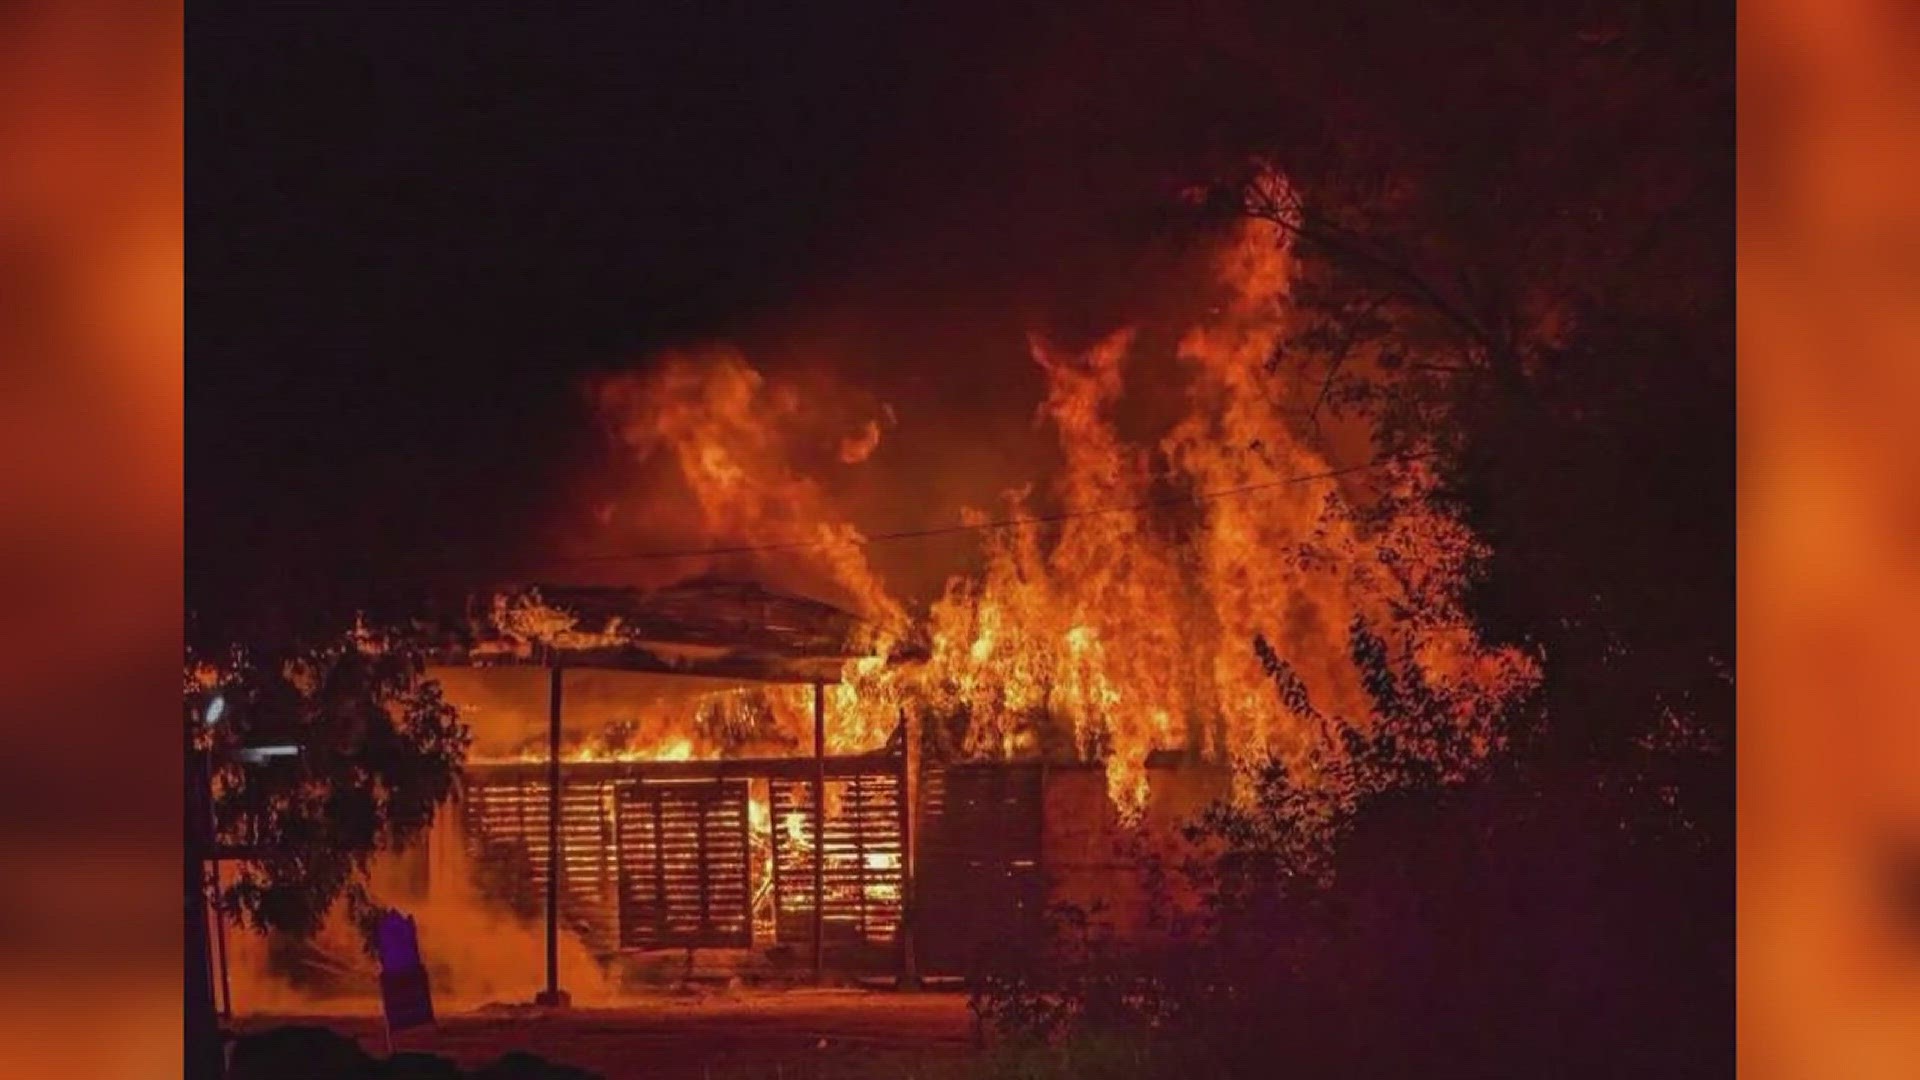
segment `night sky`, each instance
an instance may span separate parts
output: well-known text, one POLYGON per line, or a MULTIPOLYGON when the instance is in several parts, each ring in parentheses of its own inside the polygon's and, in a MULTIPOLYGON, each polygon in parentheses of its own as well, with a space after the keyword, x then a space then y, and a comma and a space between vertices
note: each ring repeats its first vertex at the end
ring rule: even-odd
MULTIPOLYGON (((908 421, 1018 438, 1030 428, 1035 392, 1021 356, 1026 328, 1095 333, 1160 253, 1143 240, 1171 177, 1083 97, 1124 59, 1138 64, 1161 30, 1150 21, 1090 51, 1071 12, 1038 18, 969 5, 938 16, 884 4, 784 16, 760 5, 635 6, 631 14, 583 21, 356 17, 302 3, 189 21, 189 594, 202 609, 309 581, 382 577, 416 565, 483 565, 532 557, 570 496, 565 484, 599 449, 578 389, 587 373, 634 365, 662 346, 721 337, 772 351, 795 338, 846 345, 840 364, 867 365, 908 421), (1011 380, 981 380, 981 361, 1021 373, 1011 380)), ((915 507, 868 526, 918 525, 954 507, 915 507)))
MULTIPOLYGON (((1379 114, 1451 122, 1438 79, 1508 81, 1514 116, 1549 117, 1524 81, 1477 73, 1468 59, 1490 55, 1485 27, 1418 4, 1393 13, 1221 1, 1195 4, 895 5, 652 4, 602 8, 592 19, 403 14, 372 6, 265 3, 189 19, 187 534, 190 607, 205 613, 432 572, 539 565, 586 515, 581 485, 609 451, 581 390, 592 373, 635 369, 670 346, 727 340, 768 371, 823 363, 896 409, 900 421, 871 470, 893 494, 848 508, 868 533, 952 524, 961 505, 993 505, 998 490, 1046 472, 1033 419, 1040 392, 1025 336, 1036 329, 1070 345, 1124 324, 1174 327, 1196 301, 1178 290, 1203 230, 1178 221, 1176 192, 1256 147, 1304 145, 1350 125, 1340 102, 1380 105, 1379 114)), ((1480 122, 1525 144, 1503 105, 1480 122)), ((1525 77, 1553 84, 1555 66, 1525 58, 1525 77)))

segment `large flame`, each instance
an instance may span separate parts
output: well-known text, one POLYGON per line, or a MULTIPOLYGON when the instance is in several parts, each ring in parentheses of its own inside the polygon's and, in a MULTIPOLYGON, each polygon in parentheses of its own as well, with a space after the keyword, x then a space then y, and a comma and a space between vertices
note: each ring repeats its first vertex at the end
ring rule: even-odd
MULTIPOLYGON (((1012 489, 998 513, 966 508, 959 523, 977 527, 984 561, 976 571, 953 576, 918 623, 869 562, 869 544, 795 450, 819 424, 799 389, 770 380, 734 348, 670 354, 644 371, 599 382, 593 394, 621 443, 641 462, 667 470, 691 498, 697 532, 711 544, 824 586, 871 620, 873 657, 850 664, 829 705, 831 747, 869 749, 910 713, 954 736, 953 752, 984 757, 1067 754, 1104 762, 1115 804, 1134 812, 1145 800, 1148 755, 1162 749, 1240 764, 1276 755, 1308 766, 1338 745, 1315 727, 1332 715, 1365 727, 1371 706, 1349 646, 1356 620, 1382 631, 1430 684, 1446 688, 1475 747, 1493 745, 1487 718, 1534 674, 1523 657, 1482 647, 1457 595, 1479 551, 1471 534, 1427 500, 1433 480, 1417 458, 1378 463, 1349 477, 1289 419, 1301 389, 1278 385, 1267 363, 1286 331, 1291 255, 1274 226, 1250 221, 1221 249, 1213 269, 1221 300, 1166 349, 1125 328, 1078 352, 1033 336, 1028 349, 1045 382, 1038 419, 1056 435, 1062 468, 1047 486, 1012 489), (1144 438, 1122 423, 1131 379, 1184 386, 1178 416, 1157 418, 1144 438), (1288 707, 1256 652, 1255 640, 1266 640, 1296 674, 1311 708, 1288 707), (907 633, 924 634, 932 656, 923 664, 895 668, 879 661, 885 647, 907 633)), ((840 468, 868 461, 877 442, 878 424, 858 424, 821 441, 840 468)), ((791 732, 805 731, 805 698, 771 690, 759 696, 791 732)), ((721 752, 686 716, 689 753, 721 752)), ((657 487, 646 492, 646 505, 672 507, 657 487)))
MULTIPOLYGON (((638 511, 738 547, 803 545, 805 554, 784 567, 802 584, 824 585, 870 618, 883 633, 899 633, 907 623, 905 611, 883 586, 866 559, 863 534, 833 508, 822 484, 795 467, 795 432, 810 420, 797 387, 771 383, 734 348, 668 355, 644 373, 607 378, 592 389, 595 400, 619 441, 642 463, 664 457, 672 463, 697 512, 691 523, 678 515, 673 496, 654 491, 638 511)), ((878 422, 869 420, 837 442, 837 459, 855 465, 869 457, 879 440, 878 422)))

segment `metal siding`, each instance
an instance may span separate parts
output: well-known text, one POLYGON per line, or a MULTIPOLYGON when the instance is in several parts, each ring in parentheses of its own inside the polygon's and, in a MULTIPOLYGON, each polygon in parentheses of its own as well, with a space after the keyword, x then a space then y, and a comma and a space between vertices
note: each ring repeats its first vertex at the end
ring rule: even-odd
POLYGON ((1036 763, 956 764, 923 770, 916 885, 918 962, 922 974, 968 975, 991 963, 996 952, 1029 950, 1041 944, 1046 893, 1043 865, 1042 797, 1045 767, 1036 763))
POLYGON ((620 885, 620 945, 632 949, 675 947, 748 947, 751 943, 749 848, 747 843, 748 783, 742 780, 687 783, 632 783, 620 785, 617 815, 621 840, 620 885))
MULTIPOLYGON (((829 943, 888 944, 895 940, 900 927, 903 884, 900 776, 896 773, 875 773, 828 781, 824 877, 824 936, 829 943)), ((771 819, 777 889, 776 934, 781 943, 812 940, 813 814, 814 784, 806 781, 775 779, 771 783, 771 819)))

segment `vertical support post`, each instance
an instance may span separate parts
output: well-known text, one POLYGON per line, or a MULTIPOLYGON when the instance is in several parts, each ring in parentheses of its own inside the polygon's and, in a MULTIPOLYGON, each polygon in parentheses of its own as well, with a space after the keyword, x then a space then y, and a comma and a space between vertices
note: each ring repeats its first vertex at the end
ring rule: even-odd
POLYGON ((536 1002, 546 1007, 564 1007, 568 1002, 558 986, 558 932, 560 881, 564 865, 561 825, 562 809, 561 733, 563 669, 556 655, 550 663, 550 686, 548 784, 548 861, 545 934, 547 986, 536 1002))
POLYGON ((901 989, 915 989, 919 984, 913 932, 915 896, 914 890, 915 858, 913 821, 916 786, 913 782, 916 741, 906 711, 901 709, 901 728, 905 737, 899 761, 899 771, 897 779, 900 865, 900 908, 898 936, 901 953, 901 967, 898 984, 901 989))
POLYGON ((824 946, 825 919, 824 914, 824 879, 826 783, 825 748, 824 684, 816 680, 813 686, 815 774, 814 778, 812 895, 813 909, 814 978, 816 983, 824 982, 825 973, 824 946))

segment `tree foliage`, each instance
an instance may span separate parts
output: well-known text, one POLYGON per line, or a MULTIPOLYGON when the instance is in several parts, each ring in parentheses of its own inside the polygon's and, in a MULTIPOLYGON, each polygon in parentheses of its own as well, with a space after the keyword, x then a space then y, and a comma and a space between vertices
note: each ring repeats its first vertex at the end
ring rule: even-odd
POLYGON ((1731 143, 1731 66, 1714 12, 1611 3, 1512 7, 1491 35, 1485 21, 1397 6, 1391 19, 1304 11, 1281 16, 1304 64, 1270 84, 1285 115, 1245 120, 1239 139, 1255 163, 1217 188, 1232 207, 1280 226, 1297 260, 1292 332, 1270 361, 1274 377, 1306 400, 1310 424, 1364 424, 1378 456, 1429 454, 1443 482, 1441 494, 1490 550, 1468 602, 1493 642, 1519 645, 1541 659, 1545 679, 1535 720, 1521 741, 1526 760, 1554 771, 1574 767, 1681 811, 1668 823, 1690 831, 1723 824, 1731 774, 1733 661, 1731 143), (1419 78, 1331 80, 1331 69, 1371 70, 1418 62, 1419 78))
POLYGON ((424 679, 424 659, 404 644, 359 630, 309 644, 237 647, 217 662, 189 657, 186 712, 191 737, 210 762, 216 827, 221 842, 245 850, 219 900, 245 926, 306 933, 316 930, 337 902, 364 926, 380 909, 365 880, 375 854, 405 845, 425 832, 441 804, 450 797, 471 736, 434 681, 424 679), (298 756, 239 757, 242 748, 298 746, 298 756), (215 723, 205 721, 215 699, 221 702, 215 723))
POLYGON ((1493 774, 1468 769, 1480 747, 1435 740, 1436 688, 1408 678, 1376 626, 1348 628, 1374 717, 1328 716, 1276 649, 1254 641, 1281 704, 1335 751, 1264 763, 1245 801, 1214 808, 1193 832, 1220 852, 1195 867, 1211 879, 1216 938, 1179 956, 1206 969, 1184 982, 1161 964, 1140 977, 1175 984, 1196 1027, 1181 1053, 1224 1052, 1229 1074, 1267 1074, 1282 1046, 1303 1075, 1715 1075, 1730 1037, 1733 665, 1732 7, 1640 0, 1457 7, 1364 1, 1347 5, 1221 5, 1154 24, 1135 51, 1180 68, 1179 95, 1123 62, 1085 97, 1102 102, 1112 131, 1161 130, 1215 211, 1272 222, 1291 250, 1290 331, 1269 361, 1274 391, 1331 442, 1360 434, 1375 458, 1419 457, 1440 479, 1439 497, 1488 549, 1465 599, 1489 645, 1516 645, 1538 660, 1543 682, 1493 774), (1148 38, 1178 34, 1181 44, 1151 52, 1148 38), (1364 1053, 1392 1049, 1370 1070, 1364 1053))
POLYGON ((1267 905, 1320 892, 1330 884, 1335 845, 1356 816, 1378 797, 1433 789, 1466 780, 1487 757, 1486 733, 1495 729, 1492 716, 1463 720, 1464 710, 1485 709, 1485 703, 1435 685, 1405 653, 1396 653, 1364 618, 1356 617, 1349 629, 1349 650, 1370 703, 1368 717, 1349 717, 1321 712, 1288 662, 1263 638, 1254 647, 1285 708, 1320 729, 1328 751, 1289 761, 1274 755, 1253 768, 1247 798, 1213 804, 1187 830, 1188 837, 1218 854, 1212 862, 1190 868, 1207 879, 1203 885, 1217 922, 1264 916, 1267 905))

